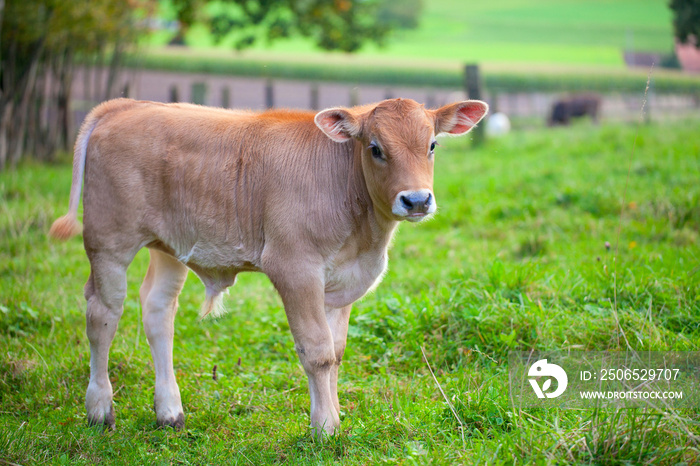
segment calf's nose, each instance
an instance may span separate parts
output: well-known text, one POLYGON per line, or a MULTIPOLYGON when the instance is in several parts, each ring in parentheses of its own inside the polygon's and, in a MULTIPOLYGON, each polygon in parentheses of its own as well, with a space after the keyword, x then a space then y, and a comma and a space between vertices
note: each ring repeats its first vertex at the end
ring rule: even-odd
POLYGON ((396 196, 392 210, 393 214, 399 217, 414 221, 420 220, 428 215, 433 213, 436 209, 436 205, 432 192, 426 189, 414 191, 402 191, 396 196))
POLYGON ((423 192, 419 191, 417 192, 412 192, 406 195, 401 195, 400 200, 403 207, 410 213, 426 213, 432 201, 432 193, 428 192, 427 194, 423 192))

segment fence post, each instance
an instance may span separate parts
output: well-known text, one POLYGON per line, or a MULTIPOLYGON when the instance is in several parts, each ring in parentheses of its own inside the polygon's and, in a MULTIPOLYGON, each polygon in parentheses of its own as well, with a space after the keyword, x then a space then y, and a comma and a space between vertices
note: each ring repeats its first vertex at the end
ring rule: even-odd
MULTIPOLYGON (((482 99, 482 85, 478 65, 474 64, 465 65, 465 89, 469 99, 482 99)), ((474 145, 479 145, 483 143, 485 138, 484 125, 477 125, 472 131, 474 145)))
POLYGON ((434 92, 433 91, 429 91, 426 98, 426 107, 430 108, 434 108, 437 106, 436 103, 436 97, 434 92))
POLYGON ((221 104, 222 108, 231 108, 230 90, 228 86, 221 88, 221 104))
POLYGON ((169 90, 169 102, 174 103, 180 102, 179 98, 179 94, 178 89, 176 85, 172 85, 169 90))
POLYGON ((359 105, 359 91, 358 87, 352 87, 350 90, 350 107, 353 107, 359 105))
POLYGON ((265 105, 267 109, 274 108, 274 92, 273 83, 272 79, 267 78, 265 86, 265 105))
POLYGON ((500 111, 500 99, 498 91, 494 91, 490 92, 490 110, 492 114, 500 111))
POLYGON ((310 108, 315 111, 319 109, 319 88, 317 83, 311 83, 310 90, 310 108))
POLYGON ((192 103, 202 105, 206 104, 206 92, 207 94, 206 84, 201 82, 192 84, 191 95, 192 103))

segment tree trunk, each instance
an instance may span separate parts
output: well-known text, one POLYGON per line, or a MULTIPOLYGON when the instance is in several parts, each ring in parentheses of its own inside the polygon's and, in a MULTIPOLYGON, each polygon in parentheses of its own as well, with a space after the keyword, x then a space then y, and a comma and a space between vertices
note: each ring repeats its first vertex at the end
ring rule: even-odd
POLYGON ((46 102, 46 109, 48 118, 46 136, 44 139, 44 151, 35 155, 42 160, 48 160, 54 151, 58 148, 61 131, 60 130, 60 105, 59 101, 60 97, 61 77, 63 73, 64 60, 66 52, 61 52, 50 58, 51 62, 50 71, 50 82, 46 102))
POLYGON ((103 79, 104 57, 104 53, 101 45, 100 50, 96 55, 96 60, 95 65, 93 68, 94 90, 94 94, 91 99, 91 100, 99 102, 99 101, 103 100, 103 79))
POLYGON ((0 64, 2 64, 2 45, 1 40, 2 36, 2 32, 3 16, 4 12, 5 0, 0 0, 0 64))
POLYGON ((70 110, 72 99, 72 81, 74 69, 72 54, 72 50, 67 50, 60 78, 59 94, 58 98, 60 129, 61 129, 60 140, 60 148, 68 152, 72 144, 73 130, 72 112, 70 110))
POLYGON ((114 96, 114 87, 118 77, 121 65, 121 61, 123 50, 122 42, 118 42, 115 46, 113 52, 108 72, 106 88, 104 98, 104 100, 108 100, 114 96))
POLYGON ((25 150, 25 144, 28 138, 26 128, 29 115, 29 108, 33 100, 37 73, 39 66, 39 54, 32 59, 26 81, 20 95, 22 96, 18 107, 15 112, 16 116, 15 121, 14 135, 9 153, 10 159, 10 166, 15 167, 21 158, 25 150))
POLYGON ((43 130, 42 122, 44 121, 42 110, 46 92, 45 90, 47 69, 45 65, 45 60, 42 60, 34 85, 34 89, 31 92, 32 95, 28 107, 28 112, 25 149, 26 154, 37 154, 41 149, 41 141, 43 137, 41 133, 43 130))
POLYGON ((44 43, 42 38, 29 46, 27 50, 18 51, 17 43, 12 43, 9 49, 9 55, 4 62, 0 62, 2 69, 2 78, 0 100, 0 171, 5 168, 8 161, 14 164, 19 160, 23 149, 24 137, 22 103, 26 93, 32 89, 39 61, 43 53, 44 43))
POLYGON ((8 153, 8 141, 11 130, 13 102, 11 101, 4 105, 0 114, 0 171, 4 171, 8 153))

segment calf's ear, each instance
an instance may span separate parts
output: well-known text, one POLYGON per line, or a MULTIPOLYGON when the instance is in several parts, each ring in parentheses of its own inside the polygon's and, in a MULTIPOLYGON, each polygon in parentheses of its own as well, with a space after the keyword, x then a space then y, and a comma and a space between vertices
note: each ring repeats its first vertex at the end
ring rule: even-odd
POLYGON ((328 137, 337 142, 345 142, 355 137, 359 137, 361 130, 360 120, 347 110, 342 108, 332 108, 321 111, 314 118, 315 123, 328 137))
POLYGON ((469 100, 446 105, 434 111, 435 130, 436 134, 445 133, 456 135, 464 134, 471 130, 483 117, 488 112, 488 105, 484 102, 476 100, 469 100))

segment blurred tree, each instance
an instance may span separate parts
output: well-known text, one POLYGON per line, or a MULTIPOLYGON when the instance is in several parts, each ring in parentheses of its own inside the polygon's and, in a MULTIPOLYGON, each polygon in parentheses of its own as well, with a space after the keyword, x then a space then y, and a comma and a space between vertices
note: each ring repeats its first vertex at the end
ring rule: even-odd
POLYGON ((140 29, 139 16, 155 8, 155 0, 0 0, 0 115, 0 171, 9 163, 14 165, 26 152, 43 159, 49 159, 58 148, 69 149, 73 134, 70 107, 72 82, 77 60, 94 66, 93 73, 102 73, 103 68, 107 70, 107 76, 94 76, 94 98, 101 100, 112 95, 115 78, 125 47, 135 40, 140 29))
POLYGON ((202 8, 202 2, 198 0, 171 0, 173 8, 176 12, 179 27, 176 36, 170 41, 171 45, 184 45, 184 39, 185 35, 191 26, 196 22, 197 18, 196 12, 202 8))
POLYGON ((682 43, 686 43, 693 40, 696 47, 700 49, 700 0, 670 0, 669 6, 673 11, 673 23, 676 38, 682 43))
POLYGON ((233 37, 235 49, 241 49, 251 46, 259 40, 271 41, 297 35, 311 38, 320 48, 327 50, 356 51, 366 42, 382 43, 390 29, 390 25, 380 19, 378 13, 382 4, 391 0, 260 0, 255 2, 247 0, 170 0, 181 28, 175 40, 179 41, 187 30, 196 22, 204 23, 210 30, 215 40, 220 41, 225 37, 233 37), (216 12, 209 15, 203 13, 211 4, 216 12))

